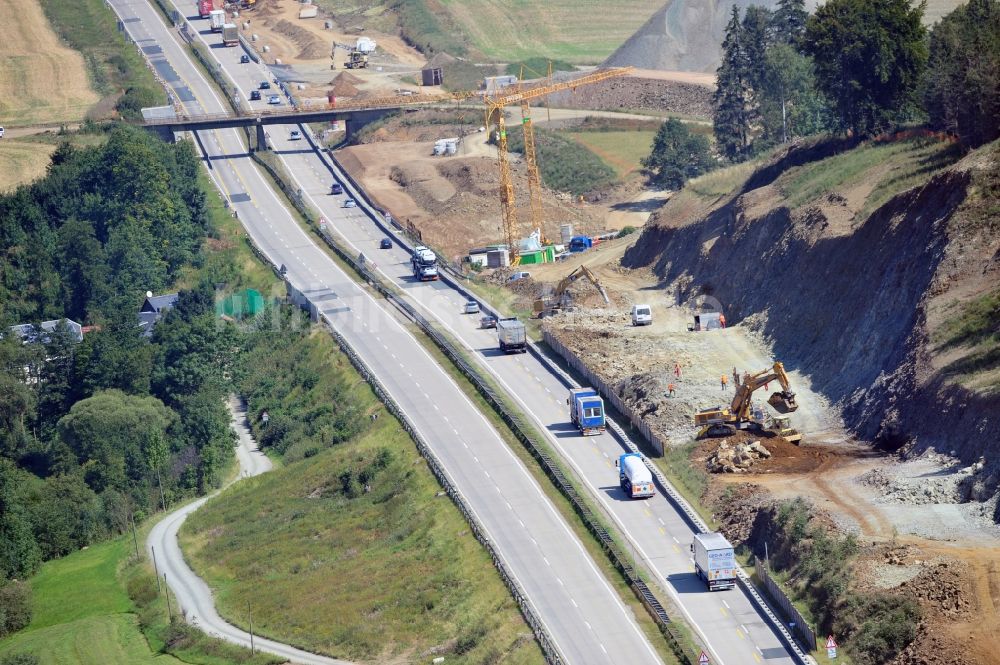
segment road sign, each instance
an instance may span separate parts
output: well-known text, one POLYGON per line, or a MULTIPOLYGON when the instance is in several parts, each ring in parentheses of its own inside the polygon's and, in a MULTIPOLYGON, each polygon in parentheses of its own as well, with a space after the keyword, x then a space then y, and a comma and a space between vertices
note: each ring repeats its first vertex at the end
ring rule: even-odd
POLYGON ((710 661, 708 656, 703 650, 700 654, 698 661, 699 665, 708 665, 710 661))
POLYGON ((826 644, 826 649, 837 649, 838 645, 832 635, 829 635, 826 644))
POLYGON ((827 649, 827 656, 828 660, 832 660, 837 658, 837 649, 835 648, 831 648, 827 649))

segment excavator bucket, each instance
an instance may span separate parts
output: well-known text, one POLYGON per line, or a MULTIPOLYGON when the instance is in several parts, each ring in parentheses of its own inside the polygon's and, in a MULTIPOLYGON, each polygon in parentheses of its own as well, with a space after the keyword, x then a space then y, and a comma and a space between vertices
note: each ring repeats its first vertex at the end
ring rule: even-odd
POLYGON ((773 393, 767 401, 774 409, 780 413, 785 414, 798 410, 798 405, 795 398, 795 393, 779 391, 773 393))

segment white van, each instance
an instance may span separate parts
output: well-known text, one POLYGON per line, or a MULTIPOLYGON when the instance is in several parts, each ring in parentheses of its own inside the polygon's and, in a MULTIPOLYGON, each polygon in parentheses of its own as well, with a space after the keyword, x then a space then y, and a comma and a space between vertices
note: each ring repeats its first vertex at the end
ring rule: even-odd
POLYGON ((631 315, 632 325, 635 326, 650 325, 652 322, 651 309, 648 304, 637 304, 632 306, 631 315))

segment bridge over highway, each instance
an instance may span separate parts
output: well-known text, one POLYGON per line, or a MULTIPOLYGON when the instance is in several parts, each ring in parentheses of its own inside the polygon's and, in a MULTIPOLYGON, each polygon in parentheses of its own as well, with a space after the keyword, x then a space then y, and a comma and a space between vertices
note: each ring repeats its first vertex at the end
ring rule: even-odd
POLYGON ((166 117, 150 117, 143 122, 143 127, 156 133, 166 140, 172 141, 175 133, 235 128, 255 127, 258 150, 268 150, 264 126, 273 125, 304 124, 321 122, 344 121, 349 136, 359 129, 392 113, 411 110, 430 105, 461 105, 462 98, 452 95, 405 95, 352 102, 322 107, 307 106, 290 109, 255 109, 251 112, 238 113, 212 113, 198 114, 176 113, 166 117))

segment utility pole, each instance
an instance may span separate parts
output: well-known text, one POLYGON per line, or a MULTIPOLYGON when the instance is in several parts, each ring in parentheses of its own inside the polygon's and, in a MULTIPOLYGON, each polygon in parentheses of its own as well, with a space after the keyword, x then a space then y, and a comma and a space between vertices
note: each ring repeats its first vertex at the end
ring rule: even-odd
POLYGON ((251 604, 248 599, 248 610, 249 624, 249 628, 251 647, 251 653, 253 656, 255 652, 254 641, 253 629, 252 620, 252 615, 251 604))
POLYGON ((165 573, 163 574, 164 586, 166 587, 165 594, 168 612, 168 620, 172 623, 172 614, 169 596, 169 588, 167 585, 167 574, 165 573))
POLYGON ((155 546, 151 546, 151 549, 154 566, 154 572, 157 582, 157 590, 159 594, 161 590, 160 586, 158 569, 155 552, 155 546))

